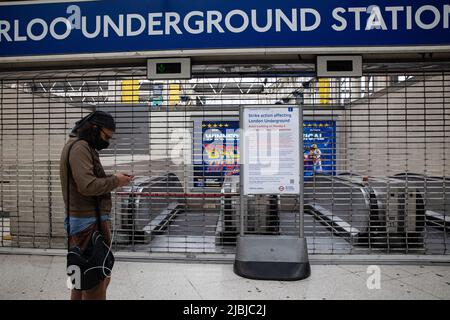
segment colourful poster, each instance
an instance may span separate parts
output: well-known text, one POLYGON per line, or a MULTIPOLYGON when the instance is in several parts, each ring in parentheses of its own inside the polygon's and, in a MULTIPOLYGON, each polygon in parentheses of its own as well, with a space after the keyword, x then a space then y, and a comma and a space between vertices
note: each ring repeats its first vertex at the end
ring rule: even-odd
POLYGON ((336 169, 336 123, 333 121, 305 121, 303 134, 304 138, 304 163, 305 177, 313 176, 316 173, 322 173, 331 175, 335 175, 336 169))
POLYGON ((239 121, 201 121, 202 131, 202 165, 194 165, 194 187, 221 187, 225 176, 228 175, 239 175, 239 121))

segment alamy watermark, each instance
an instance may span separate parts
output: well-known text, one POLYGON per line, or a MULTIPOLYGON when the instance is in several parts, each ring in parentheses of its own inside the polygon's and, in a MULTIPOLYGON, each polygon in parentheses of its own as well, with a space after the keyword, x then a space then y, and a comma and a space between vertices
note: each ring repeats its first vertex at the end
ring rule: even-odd
POLYGON ((377 289, 381 289, 381 269, 379 266, 375 265, 371 265, 367 267, 366 273, 370 275, 367 279, 366 284, 368 289, 371 290, 377 289))

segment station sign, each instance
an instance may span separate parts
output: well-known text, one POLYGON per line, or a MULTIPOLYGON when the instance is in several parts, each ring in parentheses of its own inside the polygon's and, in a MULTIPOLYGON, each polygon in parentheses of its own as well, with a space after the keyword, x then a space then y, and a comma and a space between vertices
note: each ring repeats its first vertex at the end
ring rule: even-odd
POLYGON ((37 1, 0 3, 0 57, 6 57, 79 54, 144 53, 159 51, 210 50, 231 49, 236 50, 263 48, 272 48, 282 50, 293 48, 324 48, 332 52, 333 48, 352 47, 403 47, 450 46, 449 22, 450 18, 450 1, 434 0, 345 0, 341 1, 255 0, 238 1, 222 0, 197 0, 193 1, 161 0, 148 1, 142 0, 101 0, 97 1, 37 1))

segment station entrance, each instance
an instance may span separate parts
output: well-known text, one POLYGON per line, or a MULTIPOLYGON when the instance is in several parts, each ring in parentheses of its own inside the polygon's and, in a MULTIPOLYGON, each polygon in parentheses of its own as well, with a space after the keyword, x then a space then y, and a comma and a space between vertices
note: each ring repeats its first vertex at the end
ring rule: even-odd
MULTIPOLYGON (((191 80, 147 80, 145 67, 7 72, 0 74, 0 219, 1 247, 60 249, 65 247, 64 209, 59 178, 60 153, 75 122, 94 110, 108 111, 116 118, 117 130, 110 148, 101 152, 101 160, 108 174, 123 170, 137 176, 132 184, 113 193, 113 210, 111 218, 114 234, 114 250, 126 252, 209 254, 235 253, 236 237, 240 230, 239 139, 239 110, 241 106, 300 105, 304 113, 305 229, 310 254, 448 254, 450 219, 450 63, 364 63, 363 77, 354 78, 317 78, 314 63, 201 64, 193 66, 191 80)), ((245 233, 291 235, 298 235, 298 197, 269 195, 250 197, 243 203, 245 214, 245 233)))

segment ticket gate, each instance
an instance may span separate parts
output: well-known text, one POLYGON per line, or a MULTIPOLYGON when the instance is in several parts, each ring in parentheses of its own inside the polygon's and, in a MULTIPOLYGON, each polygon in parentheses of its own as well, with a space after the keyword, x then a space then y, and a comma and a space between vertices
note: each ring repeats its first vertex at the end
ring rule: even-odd
POLYGON ((400 180, 417 189, 423 196, 425 204, 425 213, 427 224, 431 226, 448 232, 450 229, 450 177, 435 177, 412 173, 401 173, 393 176, 390 178, 400 180))
POLYGON ((419 247, 423 245, 423 234, 425 226, 425 211, 423 195, 415 186, 408 186, 402 181, 396 179, 367 177, 351 174, 345 174, 334 176, 316 174, 313 178, 305 182, 305 202, 312 212, 329 223, 338 230, 340 235, 349 237, 353 243, 367 245, 374 247, 396 247, 400 246, 419 247))

